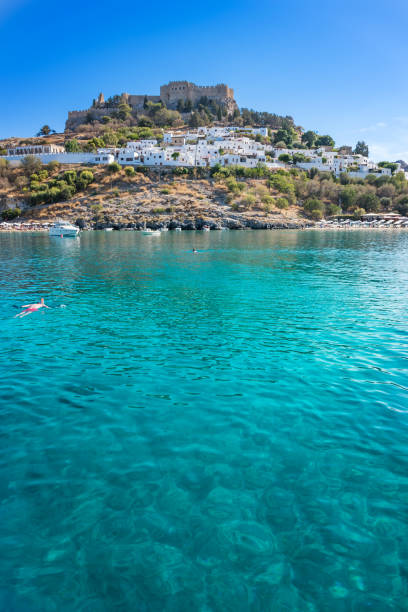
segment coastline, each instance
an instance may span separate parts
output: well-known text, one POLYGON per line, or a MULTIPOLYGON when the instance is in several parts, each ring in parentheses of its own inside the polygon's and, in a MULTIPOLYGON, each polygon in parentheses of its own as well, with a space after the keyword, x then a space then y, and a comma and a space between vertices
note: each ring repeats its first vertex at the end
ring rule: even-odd
MULTIPOLYGON (((242 225, 231 227, 225 225, 209 226, 211 231, 223 231, 227 230, 236 231, 267 230, 271 231, 288 230, 292 230, 303 231, 307 230, 320 231, 371 231, 375 230, 388 231, 408 231, 408 226, 397 226, 367 225, 344 225, 338 224, 322 225, 318 223, 279 223, 275 224, 267 223, 258 223, 254 224, 242 225)), ((52 223, 21 223, 4 222, 0 224, 0 233, 47 233, 52 223)), ((147 224, 145 228, 144 224, 136 223, 131 226, 109 226, 116 231, 142 231, 147 228, 155 230, 167 230, 171 231, 180 226, 183 231, 202 231, 202 227, 193 227, 191 223, 173 223, 172 227, 164 226, 156 226, 156 224, 147 224)), ((84 227, 80 229, 83 231, 104 231, 108 226, 100 227, 84 227)))

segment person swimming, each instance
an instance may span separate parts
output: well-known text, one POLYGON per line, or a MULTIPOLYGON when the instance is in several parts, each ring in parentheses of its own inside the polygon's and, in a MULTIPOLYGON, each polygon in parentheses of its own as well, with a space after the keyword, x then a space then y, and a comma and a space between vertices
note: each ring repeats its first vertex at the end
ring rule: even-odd
POLYGON ((22 306, 25 310, 17 314, 14 318, 19 317, 21 318, 27 315, 37 311, 42 308, 50 308, 49 306, 45 305, 44 300, 42 297, 40 303, 36 303, 22 306))
POLYGON ((193 253, 197 253, 198 252, 196 248, 193 248, 192 251, 193 253))

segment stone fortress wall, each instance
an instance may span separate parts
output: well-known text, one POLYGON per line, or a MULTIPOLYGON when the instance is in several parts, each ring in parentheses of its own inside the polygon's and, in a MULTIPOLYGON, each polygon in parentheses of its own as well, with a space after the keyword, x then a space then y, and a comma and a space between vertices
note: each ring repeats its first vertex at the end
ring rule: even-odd
POLYGON ((174 81, 160 87, 160 97, 167 107, 177 106, 178 100, 190 101, 194 104, 198 102, 204 96, 211 100, 221 104, 228 104, 228 102, 234 100, 234 90, 223 84, 219 84, 215 86, 198 86, 193 83, 186 81, 174 81))
MULTIPOLYGON (((142 111, 145 100, 156 103, 162 101, 168 108, 173 109, 177 108, 178 100, 189 101, 194 105, 204 96, 210 100, 226 106, 230 112, 236 107, 233 89, 224 84, 220 84, 213 86, 199 86, 187 81, 173 81, 160 87, 160 95, 136 95, 125 93, 121 94, 120 99, 131 107, 133 111, 142 111)), ((105 101, 104 95, 101 93, 89 109, 77 111, 69 111, 65 129, 67 130, 74 129, 79 125, 85 122, 89 116, 99 121, 103 116, 112 114, 118 107, 108 105, 105 101)))

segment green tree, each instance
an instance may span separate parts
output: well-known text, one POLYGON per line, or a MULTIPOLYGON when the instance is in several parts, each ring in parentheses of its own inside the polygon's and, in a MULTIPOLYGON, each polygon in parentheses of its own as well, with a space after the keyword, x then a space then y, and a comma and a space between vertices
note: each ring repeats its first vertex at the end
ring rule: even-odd
POLYGON ((396 188, 397 192, 399 193, 403 192, 407 190, 407 180, 406 180, 404 172, 399 172, 395 174, 394 174, 391 179, 392 183, 396 188))
POLYGON ((348 209, 354 205, 356 201, 358 196, 358 192, 355 186, 350 185, 346 185, 339 193, 339 198, 341 205, 342 203, 343 208, 348 209))
POLYGON ((282 174, 276 173, 270 177, 268 182, 268 186, 275 189, 281 193, 287 194, 293 197, 295 193, 294 185, 291 179, 288 175, 286 176, 282 174))
POLYGON ((11 220, 21 215, 21 209, 17 207, 16 208, 10 209, 6 209, 1 212, 2 219, 6 221, 11 220))
POLYGON ((85 171, 82 171, 77 179, 76 184, 77 188, 82 190, 86 189, 89 185, 89 184, 93 182, 94 178, 94 176, 92 172, 88 170, 83 170, 85 171))
POLYGON ((138 139, 143 140, 150 140, 154 139, 154 134, 152 130, 148 128, 141 128, 138 133, 138 139))
POLYGON ((60 190, 60 197, 62 201, 66 201, 73 197, 75 193, 75 191, 74 187, 67 185, 60 190))
POLYGON ((55 130, 51 129, 49 125, 46 125, 42 126, 37 135, 38 136, 47 136, 52 133, 55 133, 55 130))
POLYGON ((406 196, 400 196, 397 201, 395 207, 398 212, 402 215, 407 216, 408 214, 408 195, 404 195, 406 196))
POLYGON ((118 137, 116 133, 112 131, 107 131, 102 135, 102 139, 103 141, 105 146, 117 146, 118 142, 118 137))
POLYGON ((77 139, 72 139, 70 140, 65 141, 65 150, 70 153, 81 152, 81 147, 77 139))
POLYGON ((178 158, 180 154, 179 152, 173 152, 171 155, 172 159, 176 161, 178 158))
POLYGON ((131 107, 127 104, 125 102, 121 102, 118 107, 118 118, 123 121, 127 120, 131 115, 131 107))
POLYGON ((284 153, 280 155, 279 154, 278 160, 285 163, 289 163, 291 160, 292 159, 290 155, 285 153, 284 153))
POLYGON ((356 204, 358 208, 364 208, 368 212, 378 212, 381 207, 379 198, 374 193, 370 192, 366 192, 361 194, 357 197, 356 204))
POLYGON ((282 142, 286 143, 287 148, 291 146, 296 137, 296 133, 294 129, 292 128, 286 128, 288 129, 281 128, 275 133, 274 140, 275 143, 282 142))
POLYGON ((292 158, 293 162, 293 163, 297 164, 300 163, 304 163, 310 161, 310 158, 306 157, 304 154, 300 153, 295 153, 292 158))
POLYGON ((74 170, 66 170, 63 175, 63 179, 67 184, 74 187, 77 179, 77 172, 74 170))
POLYGON ((386 168, 390 169, 392 174, 398 169, 398 164, 393 162, 381 161, 383 162, 379 162, 378 165, 379 167, 386 168))
POLYGON ((157 125, 162 127, 167 126, 172 126, 177 122, 181 121, 181 116, 179 112, 166 109, 167 108, 161 108, 155 113, 154 120, 157 125))
POLYGON ((368 157, 369 155, 369 149, 367 144, 363 141, 358 141, 356 145, 354 150, 354 154, 363 155, 361 156, 368 157))
POLYGON ((333 203, 328 203, 330 204, 326 205, 326 212, 329 216, 340 215, 342 211, 340 207, 337 205, 333 203))
POLYGON ((195 112, 191 115, 189 123, 190 127, 195 128, 205 125, 205 123, 202 119, 202 118, 198 112, 195 112))
POLYGON ((386 183, 378 188, 377 191, 377 195, 381 198, 385 197, 390 198, 394 197, 396 193, 396 189, 394 185, 391 183, 386 183))
POLYGON ((153 120, 146 116, 141 116, 138 120, 138 126, 141 127, 145 127, 147 128, 155 126, 153 120))
POLYGON ((319 146, 323 146, 334 147, 335 143, 334 139, 331 136, 327 135, 322 135, 317 137, 316 142, 316 146, 321 147, 319 146))
POLYGON ((314 131, 310 130, 308 130, 303 134, 301 138, 301 142, 307 146, 309 148, 313 148, 315 144, 317 139, 317 135, 314 131))
POLYGON ((135 175, 135 171, 134 167, 128 166, 124 169, 126 175, 129 177, 131 177, 135 175))
POLYGON ((324 203, 320 200, 316 198, 309 198, 305 201, 304 206, 304 210, 310 214, 314 212, 312 211, 318 211, 322 214, 320 218, 322 218, 325 208, 324 203))
POLYGON ((84 152, 96 152, 98 148, 103 148, 104 146, 104 142, 102 138, 94 137, 93 138, 87 141, 82 147, 84 152))

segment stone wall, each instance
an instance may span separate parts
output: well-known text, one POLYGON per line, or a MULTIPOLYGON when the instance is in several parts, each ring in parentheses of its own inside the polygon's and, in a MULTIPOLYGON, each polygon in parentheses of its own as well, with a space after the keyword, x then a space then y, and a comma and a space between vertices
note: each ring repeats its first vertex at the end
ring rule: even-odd
POLYGON ((176 107, 179 100, 190 101, 194 104, 198 102, 204 96, 211 100, 221 104, 225 104, 229 105, 234 102, 234 91, 225 84, 220 84, 213 86, 199 86, 187 81, 174 81, 160 87, 160 96, 163 101, 169 108, 176 107))

